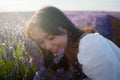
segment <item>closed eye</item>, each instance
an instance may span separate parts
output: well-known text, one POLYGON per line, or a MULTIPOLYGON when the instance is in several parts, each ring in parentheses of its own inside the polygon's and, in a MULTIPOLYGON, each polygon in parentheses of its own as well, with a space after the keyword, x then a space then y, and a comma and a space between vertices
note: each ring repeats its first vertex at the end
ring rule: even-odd
POLYGON ((53 40, 54 38, 54 36, 48 36, 47 39, 49 40, 53 40))

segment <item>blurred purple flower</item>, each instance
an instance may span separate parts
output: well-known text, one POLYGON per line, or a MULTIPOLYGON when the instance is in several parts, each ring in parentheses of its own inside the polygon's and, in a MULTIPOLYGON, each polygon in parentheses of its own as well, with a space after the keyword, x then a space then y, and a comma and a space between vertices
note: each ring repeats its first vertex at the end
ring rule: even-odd
POLYGON ((36 71, 36 74, 33 79, 34 80, 45 80, 46 78, 44 77, 46 77, 45 73, 45 69, 42 65, 37 73, 36 71))
POLYGON ((59 68, 61 69, 57 69, 57 75, 56 76, 57 80, 61 80, 62 76, 62 75, 64 72, 64 68, 59 68))
POLYGON ((41 57, 39 57, 38 61, 39 59, 38 64, 39 67, 44 66, 44 56, 42 54, 41 57))
POLYGON ((1 44, 5 47, 4 48, 7 55, 9 53, 8 46, 4 43, 1 44))
POLYGON ((13 49, 14 48, 10 47, 10 52, 6 54, 7 59, 15 61, 15 57, 13 55, 13 49))
POLYGON ((8 78, 5 74, 4 79, 4 80, 8 80, 8 78))
POLYGON ((11 78, 11 80, 14 80, 15 76, 16 75, 12 72, 10 76, 11 78))
POLYGON ((36 72, 36 74, 33 78, 33 80, 40 80, 40 78, 38 74, 38 72, 36 72))
POLYGON ((17 48, 17 44, 16 43, 12 41, 11 44, 11 45, 14 49, 16 52, 17 48))
POLYGON ((25 56, 26 56, 26 53, 24 49, 22 51, 22 55, 25 56))
POLYGON ((30 59, 30 60, 27 64, 27 68, 29 69, 31 67, 32 63, 32 59, 30 59))
POLYGON ((56 63, 56 64, 60 61, 64 54, 64 49, 62 49, 60 53, 57 55, 56 56, 54 59, 54 63, 56 63))
POLYGON ((70 80, 72 77, 74 73, 74 69, 72 70, 68 73, 67 74, 67 75, 65 80, 70 80))
POLYGON ((44 66, 41 66, 38 72, 38 74, 39 76, 45 73, 45 69, 44 66))

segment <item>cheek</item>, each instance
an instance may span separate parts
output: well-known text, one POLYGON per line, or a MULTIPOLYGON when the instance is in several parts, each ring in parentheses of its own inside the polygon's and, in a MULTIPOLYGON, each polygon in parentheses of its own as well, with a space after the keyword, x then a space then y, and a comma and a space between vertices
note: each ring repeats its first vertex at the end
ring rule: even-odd
POLYGON ((52 42, 54 45, 58 45, 61 44, 60 40, 59 39, 56 39, 52 40, 52 42))
POLYGON ((63 37, 57 37, 52 41, 54 45, 61 46, 62 47, 66 47, 67 43, 67 39, 63 37))

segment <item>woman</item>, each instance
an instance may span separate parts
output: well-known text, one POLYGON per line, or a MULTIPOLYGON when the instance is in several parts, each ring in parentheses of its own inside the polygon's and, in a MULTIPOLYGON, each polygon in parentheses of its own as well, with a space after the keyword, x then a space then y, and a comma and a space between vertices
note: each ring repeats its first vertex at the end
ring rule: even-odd
MULTIPOLYGON (((77 69, 82 72, 89 78, 92 80, 119 80, 120 78, 120 49, 113 43, 109 40, 96 33, 94 34, 87 34, 83 31, 75 27, 75 25, 65 16, 63 12, 58 9, 54 7, 46 7, 42 9, 41 9, 37 12, 34 15, 31 19, 27 24, 25 28, 25 34, 28 38, 32 40, 37 44, 43 49, 50 51, 56 55, 59 55, 62 50, 64 50, 64 53, 67 57, 70 65, 74 66, 77 69)), ((82 76, 81 72, 80 75, 81 76, 82 76)))

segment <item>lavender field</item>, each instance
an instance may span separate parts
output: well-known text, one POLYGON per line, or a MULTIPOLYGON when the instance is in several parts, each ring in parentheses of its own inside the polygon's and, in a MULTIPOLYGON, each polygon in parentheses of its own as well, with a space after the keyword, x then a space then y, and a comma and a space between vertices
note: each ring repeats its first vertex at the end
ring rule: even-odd
MULTIPOLYGON (((41 53, 36 50, 37 47, 36 44, 31 41, 27 41, 24 36, 23 31, 25 23, 27 22, 34 13, 35 12, 12 12, 6 13, 2 12, 4 13, 0 13, 0 80, 61 80, 63 76, 59 76, 65 72, 65 70, 61 67, 56 70, 56 75, 47 77, 45 72, 47 68, 45 67, 44 62, 44 57, 41 53)), ((120 35, 120 12, 65 12, 66 16, 79 28, 84 29, 84 27, 91 27, 96 29, 96 31, 105 37, 111 40, 120 47, 120 37, 116 35, 120 35)), ((74 80, 79 79, 78 73, 80 72, 75 70, 77 69, 72 68, 74 69, 70 69, 66 76, 65 80, 74 80)), ((54 63, 57 64, 63 56, 63 53, 62 53, 57 57, 53 56, 53 60, 50 65, 54 63)))

